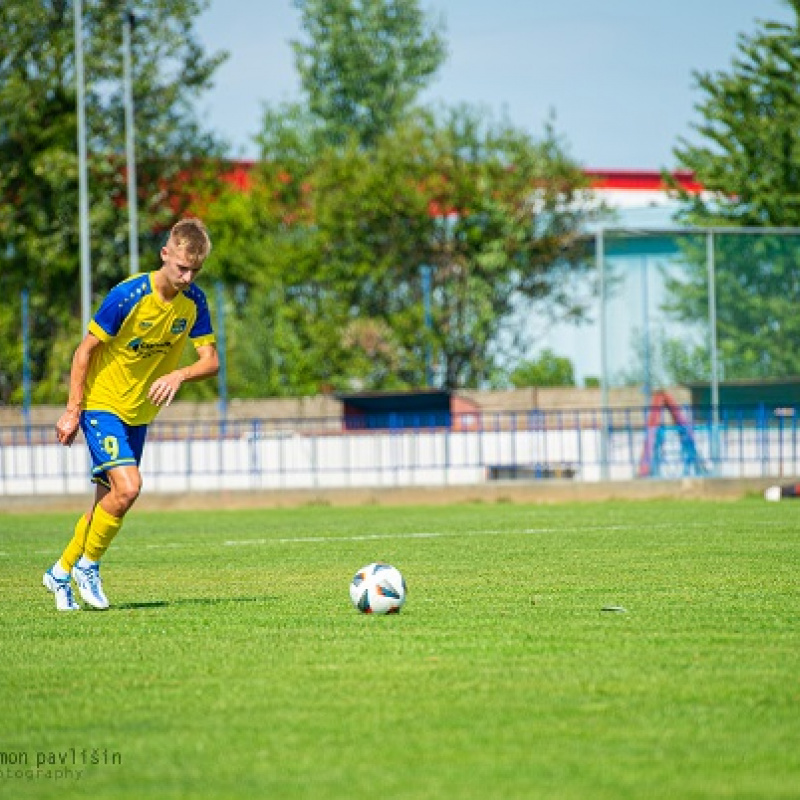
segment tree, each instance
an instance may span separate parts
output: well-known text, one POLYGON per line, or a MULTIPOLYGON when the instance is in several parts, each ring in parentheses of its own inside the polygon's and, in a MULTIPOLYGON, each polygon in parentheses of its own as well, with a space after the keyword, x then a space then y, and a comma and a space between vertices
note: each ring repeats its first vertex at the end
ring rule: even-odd
POLYGON ((307 38, 292 42, 297 66, 312 114, 324 122, 329 143, 342 144, 352 135, 365 146, 373 145, 380 136, 397 125, 444 60, 445 48, 440 25, 435 24, 420 10, 418 0, 294 0, 294 5, 301 13, 301 24, 307 38))
POLYGON ((571 387, 575 386, 574 368, 572 362, 567 358, 557 356, 551 349, 543 349, 536 359, 520 362, 511 373, 510 382, 515 388, 536 387, 571 387))
MULTIPOLYGON (((440 116, 419 111, 367 148, 354 141, 340 147, 308 147, 317 129, 296 109, 297 117, 268 114, 262 141, 270 143, 274 157, 265 159, 253 173, 253 184, 248 194, 223 193, 211 207, 208 218, 217 238, 211 273, 240 286, 247 303, 236 304, 236 324, 251 332, 239 342, 247 350, 259 336, 253 327, 260 318, 271 331, 258 341, 273 353, 254 354, 265 376, 262 388, 274 394, 308 391, 308 387, 347 389, 395 389, 425 386, 428 353, 432 354, 436 383, 444 389, 508 384, 507 367, 529 348, 532 325, 519 325, 520 317, 581 317, 588 295, 574 292, 574 278, 586 275, 593 262, 585 260, 581 225, 590 213, 584 176, 550 127, 540 141, 506 123, 497 124, 472 108, 460 107, 440 116), (422 268, 430 270, 430 296, 424 296, 422 268), (261 311, 252 317, 246 306, 262 297, 261 311), (426 298, 431 301, 430 325, 424 312, 426 298)), ((255 368, 247 368, 247 392, 255 391, 255 368)))
MULTIPOLYGON (((22 286, 31 286, 33 383, 37 400, 55 400, 64 397, 70 354, 79 336, 79 271, 75 63, 72 1, 50 0, 32 4, 23 0, 5 0, 0 6, 0 242, 0 287, 7 302, 16 303, 22 286)), ((132 40, 137 136, 139 215, 143 252, 158 242, 159 233, 192 202, 197 203, 204 174, 202 159, 222 152, 212 136, 203 132, 192 111, 192 100, 207 87, 222 56, 205 56, 192 31, 193 20, 208 3, 201 0, 177 0, 166 5, 158 0, 137 0, 137 22, 132 40)), ((124 163, 124 121, 121 76, 122 4, 104 0, 89 0, 83 4, 92 246, 93 287, 98 295, 128 274, 126 187, 124 163)), ((20 374, 6 371, 18 344, 19 316, 14 312, 0 316, 0 402, 19 398, 20 374)))
MULTIPOLYGON (((507 325, 523 304, 532 311, 537 302, 547 303, 548 313, 581 315, 581 301, 566 289, 573 277, 588 268, 579 231, 586 214, 584 177, 550 130, 540 142, 505 123, 495 125, 470 108, 454 109, 442 120, 425 113, 381 138, 369 152, 355 145, 324 153, 311 179, 314 258, 304 279, 307 293, 318 300, 317 310, 339 331, 351 331, 355 318, 375 331, 392 331, 381 337, 381 352, 395 368, 358 376, 371 388, 424 385, 426 352, 433 351, 438 383, 443 389, 495 384, 502 365, 528 345, 523 331, 513 330, 507 325), (425 325, 421 267, 431 267, 431 326, 425 325)), ((342 350, 341 336, 329 339, 330 354, 326 362, 352 368, 353 340, 342 350)))
MULTIPOLYGON (((703 96, 697 107, 702 119, 694 127, 701 143, 695 144, 681 138, 674 152, 681 166, 693 171, 707 192, 693 197, 681 192, 684 222, 701 226, 800 226, 800 0, 788 1, 797 18, 791 23, 761 22, 753 35, 740 35, 737 54, 728 72, 695 73, 695 81, 703 96)), ((796 312, 800 294, 797 266, 800 238, 783 236, 757 237, 728 234, 715 236, 717 316, 719 351, 726 378, 780 377, 800 374, 800 353, 796 346, 800 330, 800 319, 796 312)), ((677 319, 691 324, 708 316, 705 245, 686 248, 690 265, 685 281, 669 280, 670 300, 668 306, 677 319)))

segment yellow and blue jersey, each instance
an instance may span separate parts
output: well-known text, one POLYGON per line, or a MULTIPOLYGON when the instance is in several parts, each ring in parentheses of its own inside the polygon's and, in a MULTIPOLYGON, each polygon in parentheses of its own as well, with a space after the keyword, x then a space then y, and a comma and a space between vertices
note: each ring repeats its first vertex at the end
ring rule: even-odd
POLYGON ((84 404, 86 410, 113 412, 129 425, 143 425, 152 421, 160 409, 146 397, 153 381, 177 368, 187 337, 198 347, 215 342, 207 302, 203 291, 192 285, 169 302, 162 300, 154 286, 154 272, 132 276, 112 289, 90 323, 88 330, 104 343, 92 359, 87 377, 84 404))

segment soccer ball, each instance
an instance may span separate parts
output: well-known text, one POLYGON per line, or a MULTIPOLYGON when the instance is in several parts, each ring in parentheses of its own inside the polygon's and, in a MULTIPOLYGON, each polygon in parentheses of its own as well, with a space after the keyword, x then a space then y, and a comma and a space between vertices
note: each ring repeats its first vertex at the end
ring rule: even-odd
POLYGON ((405 602, 407 590, 405 580, 400 572, 391 565, 379 562, 369 564, 356 572, 350 585, 350 595, 354 606, 362 613, 380 615, 398 613, 405 602))

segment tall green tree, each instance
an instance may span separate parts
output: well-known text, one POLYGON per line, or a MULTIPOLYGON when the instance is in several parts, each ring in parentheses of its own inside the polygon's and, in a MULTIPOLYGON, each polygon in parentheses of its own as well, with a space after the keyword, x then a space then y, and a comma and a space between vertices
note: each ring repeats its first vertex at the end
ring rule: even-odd
POLYGON ((340 290, 348 314, 386 322, 395 334, 399 376, 409 385, 423 385, 426 353, 433 352, 437 384, 445 389, 495 384, 503 363, 513 363, 529 344, 518 324, 517 311, 522 307, 547 313, 579 316, 584 309, 569 288, 576 274, 585 274, 584 245, 579 234, 587 215, 585 178, 551 129, 540 141, 504 122, 498 125, 469 107, 458 107, 439 117, 424 115, 381 140, 371 153, 353 147, 323 165, 317 182, 317 225, 327 250, 321 269, 340 290), (426 325, 421 267, 430 267, 432 324, 426 325))
MULTIPOLYGON (((293 171, 267 160, 258 175, 258 194, 229 200, 241 208, 236 235, 223 233, 232 218, 222 211, 215 267, 235 269, 237 247, 227 248, 227 242, 253 242, 247 273, 236 273, 237 281, 270 292, 280 285, 282 314, 291 316, 293 335, 305 343, 300 352, 314 357, 290 363, 311 365, 311 380, 319 386, 374 389, 425 386, 429 361, 438 386, 454 389, 501 383, 505 364, 515 363, 530 343, 519 323, 521 313, 581 316, 581 296, 573 291, 574 279, 588 270, 580 229, 588 214, 585 178, 552 129, 538 140, 506 123, 497 124, 474 110, 463 106, 440 115, 418 113, 365 149, 354 141, 341 148, 323 148, 313 160, 295 162, 293 171), (431 277, 427 298, 423 270, 431 277), (432 309, 426 320, 426 300, 432 309)), ((310 375, 305 365, 293 375, 286 371, 285 380, 306 385, 310 375)), ((290 345, 279 332, 274 346, 290 345)))
MULTIPOLYGON (((697 142, 681 139, 674 151, 680 165, 694 172, 706 193, 694 196, 682 193, 684 222, 701 226, 800 226, 800 0, 787 0, 795 18, 790 22, 761 21, 752 35, 740 34, 736 55, 727 71, 694 74, 701 98, 696 107, 701 119, 694 127, 697 142)), ((726 378, 780 377, 800 374, 800 352, 795 345, 800 335, 798 260, 800 256, 800 237, 736 235, 718 235, 715 242, 718 337, 722 369, 726 378)), ((685 281, 669 281, 670 297, 668 306, 676 318, 689 323, 708 317, 705 246, 689 250, 691 266, 685 281)))
MULTIPOLYGON (((76 97, 73 4, 70 0, 4 0, 0 7, 0 289, 3 299, 0 327, 0 402, 19 400, 20 377, 15 353, 19 346, 18 296, 23 285, 31 287, 33 380, 36 400, 55 400, 63 398, 70 355, 80 335, 76 97)), ((205 160, 222 152, 218 143, 204 131, 194 115, 193 102, 209 83, 223 55, 206 56, 193 31, 194 19, 207 5, 206 0, 136 0, 136 26, 132 39, 142 265, 147 270, 151 249, 158 241, 159 232, 201 195, 205 160)), ((121 43, 124 5, 110 0, 84 0, 83 11, 93 285, 96 296, 128 274, 126 188, 121 43)))
POLYGON ((271 116, 262 141, 271 143, 276 159, 266 158, 253 173, 249 192, 225 191, 209 209, 208 220, 215 233, 215 254, 208 273, 235 286, 241 301, 231 306, 236 368, 230 372, 231 392, 245 395, 306 393, 326 389, 379 389, 424 387, 430 365, 438 386, 452 388, 507 384, 506 364, 515 363, 531 343, 523 317, 581 317, 589 296, 575 291, 575 280, 588 274, 581 228, 590 213, 584 176, 551 128, 538 140, 506 123, 497 124, 474 110, 462 106, 441 116, 419 112, 366 149, 354 141, 343 147, 306 148, 312 134, 305 122, 287 123, 288 116, 271 116))
POLYGON ((292 42, 298 69, 310 112, 325 122, 325 133, 329 142, 342 145, 351 135, 367 147, 399 123, 443 62, 446 53, 441 24, 434 21, 421 10, 418 0, 293 0, 300 13, 304 38, 292 42))

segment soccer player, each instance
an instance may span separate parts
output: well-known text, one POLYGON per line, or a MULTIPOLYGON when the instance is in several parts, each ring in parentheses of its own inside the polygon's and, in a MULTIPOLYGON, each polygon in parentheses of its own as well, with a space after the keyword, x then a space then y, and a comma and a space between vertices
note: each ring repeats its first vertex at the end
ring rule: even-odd
POLYGON ((71 589, 70 576, 74 579, 84 602, 99 610, 110 606, 100 579, 99 564, 140 492, 142 482, 139 467, 148 426, 162 407, 169 405, 184 382, 201 380, 217 375, 219 363, 205 294, 193 284, 212 247, 208 233, 200 219, 185 218, 174 225, 160 255, 162 264, 159 270, 133 276, 117 285, 107 295, 73 357, 67 406, 56 426, 58 442, 70 447, 81 427, 92 459, 92 481, 97 485, 93 506, 76 524, 73 536, 60 558, 44 575, 43 583, 55 596, 57 610, 79 610, 71 589), (189 366, 177 368, 187 338, 192 339, 198 358, 189 366))

